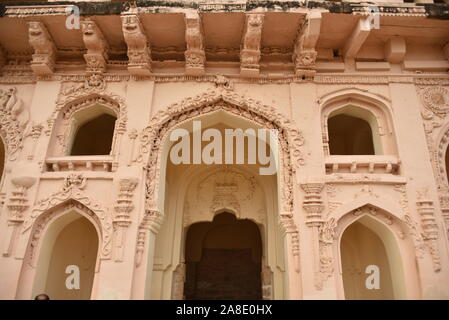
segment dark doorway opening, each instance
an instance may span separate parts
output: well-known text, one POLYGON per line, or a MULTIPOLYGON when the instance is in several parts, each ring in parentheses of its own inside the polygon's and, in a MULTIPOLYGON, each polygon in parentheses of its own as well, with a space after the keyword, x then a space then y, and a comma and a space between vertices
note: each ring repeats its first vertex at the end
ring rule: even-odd
POLYGON ((262 299, 261 271, 262 249, 259 227, 251 220, 239 220, 231 213, 221 213, 215 217, 212 222, 202 222, 193 224, 188 230, 186 240, 186 276, 184 294, 186 299, 229 299, 233 300, 254 299, 262 299))

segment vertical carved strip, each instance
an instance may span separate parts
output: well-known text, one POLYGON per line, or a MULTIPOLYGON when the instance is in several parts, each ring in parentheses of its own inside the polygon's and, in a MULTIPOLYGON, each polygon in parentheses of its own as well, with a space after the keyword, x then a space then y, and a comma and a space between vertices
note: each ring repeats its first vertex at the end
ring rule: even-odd
POLYGON ((12 179, 12 183, 15 187, 15 190, 13 190, 8 202, 7 207, 9 211, 8 228, 8 238, 6 238, 10 240, 5 242, 5 247, 3 251, 3 255, 7 256, 11 255, 14 245, 16 239, 18 235, 18 231, 24 220, 23 214, 28 207, 29 207, 27 193, 28 189, 34 184, 36 179, 32 177, 27 177, 17 177, 12 179))
MULTIPOLYGON (((306 220, 306 225, 312 229, 313 256, 314 258, 314 275, 315 287, 320 290, 322 289, 322 285, 324 278, 321 274, 322 270, 321 265, 322 258, 320 254, 324 253, 321 247, 322 245, 320 239, 320 228, 323 223, 322 213, 324 209, 324 206, 321 193, 325 185, 321 183, 310 183, 308 184, 301 184, 301 188, 306 192, 303 202, 303 207, 307 213, 306 220)), ((329 257, 323 257, 326 259, 329 257)))
POLYGON ((295 223, 294 224, 293 214, 289 212, 285 213, 281 213, 279 222, 283 231, 287 238, 288 245, 290 246, 294 262, 294 266, 295 272, 300 273, 300 264, 299 257, 300 259, 299 233, 298 229, 295 223))
POLYGON ((134 208, 133 201, 132 199, 134 191, 138 183, 137 179, 130 178, 120 179, 119 186, 119 193, 114 208, 115 212, 115 216, 113 220, 114 227, 115 233, 114 245, 115 251, 115 261, 123 261, 124 248, 126 239, 126 231, 128 227, 131 223, 130 214, 134 208))
POLYGON ((438 229, 438 225, 435 218, 435 209, 433 201, 428 198, 427 192, 427 188, 421 192, 418 192, 417 210, 421 217, 421 226, 423 230, 423 237, 424 243, 428 250, 432 258, 433 266, 435 272, 441 271, 441 263, 440 254, 438 246, 438 240, 439 234, 438 229))

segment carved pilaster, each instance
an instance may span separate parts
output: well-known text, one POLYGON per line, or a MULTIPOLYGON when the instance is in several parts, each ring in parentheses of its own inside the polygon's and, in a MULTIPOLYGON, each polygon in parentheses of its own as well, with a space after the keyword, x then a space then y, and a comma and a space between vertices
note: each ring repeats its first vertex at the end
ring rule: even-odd
POLYGON ((27 193, 28 189, 34 184, 36 179, 33 177, 22 176, 24 177, 14 177, 11 181, 15 188, 11 193, 8 201, 7 206, 9 212, 8 225, 8 236, 9 237, 5 238, 10 240, 5 243, 5 247, 3 251, 3 255, 7 256, 11 255, 14 245, 16 239, 18 235, 19 228, 24 221, 23 213, 29 208, 29 203, 27 193))
POLYGON ((123 33, 128 49, 128 70, 131 75, 144 76, 151 74, 151 52, 145 31, 137 15, 133 14, 124 14, 121 16, 123 33))
POLYGON ((81 25, 84 43, 87 50, 87 52, 84 56, 87 66, 86 71, 90 73, 99 73, 105 71, 108 58, 108 45, 101 31, 97 25, 93 20, 86 19, 86 20, 81 21, 81 25))
POLYGON ((114 207, 115 215, 113 220, 115 235, 114 234, 115 261, 123 261, 124 248, 126 239, 126 231, 128 227, 131 223, 130 214, 134 207, 132 198, 133 198, 134 191, 138 183, 137 179, 130 178, 120 179, 119 186, 119 193, 114 207))
POLYGON ((316 62, 317 52, 315 48, 320 33, 321 23, 321 13, 317 11, 312 11, 308 14, 304 23, 301 28, 295 43, 293 55, 293 62, 295 66, 295 71, 296 75, 313 76, 316 71, 316 62))
POLYGON ((437 272, 441 270, 440 252, 438 246, 438 238, 439 236, 438 225, 435 218, 435 211, 434 202, 428 197, 427 192, 427 188, 421 192, 418 191, 417 210, 420 215, 421 219, 421 225, 423 232, 423 237, 424 243, 432 257, 433 267, 434 271, 437 272))
POLYGON ((241 64, 240 68, 240 72, 242 76, 254 77, 259 75, 259 70, 260 68, 259 63, 261 55, 260 46, 261 48, 261 39, 264 16, 263 14, 247 13, 246 18, 245 28, 243 34, 240 56, 240 60, 241 64))
POLYGON ((139 229, 137 238, 136 255, 135 261, 137 268, 141 264, 143 255, 149 235, 148 236, 148 231, 152 232, 155 236, 159 231, 163 222, 163 215, 159 210, 148 209, 145 213, 141 223, 140 222, 139 229))
POLYGON ((202 25, 201 19, 197 11, 193 12, 190 11, 186 13, 185 18, 186 29, 185 36, 187 47, 185 54, 185 61, 186 59, 185 70, 186 74, 193 75, 200 75, 204 74, 205 63, 206 59, 205 55, 202 25))
POLYGON ((321 275, 321 257, 320 255, 321 251, 320 246, 322 245, 319 238, 320 233, 319 228, 323 224, 322 215, 324 208, 324 206, 321 194, 324 187, 324 183, 310 183, 306 184, 301 184, 301 187, 305 192, 303 203, 303 207, 307 214, 306 219, 306 223, 312 230, 312 237, 314 260, 315 287, 318 289, 322 289, 323 278, 321 275))
POLYGON ((29 44, 34 48, 34 53, 32 56, 31 68, 36 75, 48 75, 53 73, 56 56, 56 48, 53 40, 43 22, 37 21, 28 21, 28 26, 29 44))
POLYGON ((293 218, 293 214, 289 212, 281 213, 279 222, 283 232, 287 237, 288 244, 290 248, 293 257, 295 270, 298 274, 300 271, 300 263, 299 259, 300 257, 299 232, 293 218))

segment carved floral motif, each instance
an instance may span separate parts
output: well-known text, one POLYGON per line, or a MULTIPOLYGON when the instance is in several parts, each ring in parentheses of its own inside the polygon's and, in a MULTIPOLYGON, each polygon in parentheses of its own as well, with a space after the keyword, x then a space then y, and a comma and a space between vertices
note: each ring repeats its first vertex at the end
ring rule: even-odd
POLYGON ((4 139, 6 152, 9 156, 9 160, 16 160, 19 152, 23 146, 23 139, 26 134, 26 129, 29 119, 28 111, 24 109, 21 99, 16 96, 16 88, 10 88, 8 89, 0 89, 0 133, 4 139))

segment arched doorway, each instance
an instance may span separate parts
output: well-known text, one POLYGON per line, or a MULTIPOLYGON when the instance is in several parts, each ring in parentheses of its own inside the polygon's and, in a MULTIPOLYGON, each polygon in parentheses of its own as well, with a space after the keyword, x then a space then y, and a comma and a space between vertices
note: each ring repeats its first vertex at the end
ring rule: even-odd
POLYGON ((360 299, 366 300, 377 299, 393 299, 402 297, 404 290, 402 263, 394 237, 390 230, 380 222, 368 216, 363 216, 349 225, 342 234, 340 245, 341 265, 345 299, 351 300, 360 299))
POLYGON ((185 249, 186 269, 186 275, 184 293, 186 299, 262 299, 261 273, 262 253, 262 247, 259 229, 255 223, 247 219, 239 220, 231 213, 222 213, 215 216, 213 222, 199 222, 190 226, 187 233, 185 249))
POLYGON ((90 299, 92 290, 96 266, 99 241, 98 235, 94 226, 89 220, 79 213, 73 211, 63 215, 55 220, 47 229, 43 238, 38 259, 33 290, 33 296, 42 293, 47 293, 52 300, 83 300, 90 299), (76 278, 79 269, 79 282, 76 278))

